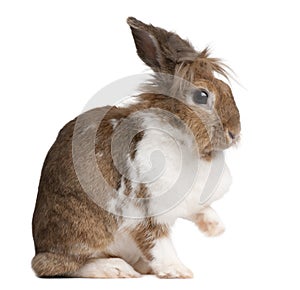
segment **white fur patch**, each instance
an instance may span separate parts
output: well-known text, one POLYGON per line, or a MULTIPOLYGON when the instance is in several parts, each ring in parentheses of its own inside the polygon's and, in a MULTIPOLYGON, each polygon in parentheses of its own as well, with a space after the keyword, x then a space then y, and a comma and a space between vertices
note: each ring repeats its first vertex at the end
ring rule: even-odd
POLYGON ((224 162, 224 157, 222 152, 218 153, 212 162, 205 161, 198 156, 197 152, 193 151, 193 140, 188 132, 173 127, 167 122, 162 122, 154 112, 140 112, 143 121, 144 131, 144 136, 137 146, 137 151, 133 165, 136 170, 132 174, 136 178, 145 183, 151 194, 149 210, 149 215, 154 215, 159 223, 173 224, 177 217, 185 217, 198 212, 209 205, 214 201, 222 197, 229 188, 231 181, 231 177, 228 168, 224 162), (182 175, 183 169, 188 173, 182 175), (137 178, 136 172, 140 173, 137 178))
POLYGON ((191 278, 193 275, 191 271, 181 263, 176 254, 175 250, 171 241, 169 238, 162 238, 157 240, 151 252, 154 257, 150 264, 154 273, 158 276, 162 278, 191 278))
POLYGON ((134 270, 130 265, 123 260, 119 258, 112 258, 104 259, 100 259, 96 259, 92 260, 79 269, 79 270, 72 274, 72 277, 91 278, 136 278, 142 276, 134 270))
POLYGON ((137 246, 135 242, 128 233, 121 231, 117 233, 116 233, 114 237, 114 240, 105 251, 105 253, 112 256, 116 256, 120 257, 132 265, 136 263, 139 259, 141 256, 141 252, 137 246))

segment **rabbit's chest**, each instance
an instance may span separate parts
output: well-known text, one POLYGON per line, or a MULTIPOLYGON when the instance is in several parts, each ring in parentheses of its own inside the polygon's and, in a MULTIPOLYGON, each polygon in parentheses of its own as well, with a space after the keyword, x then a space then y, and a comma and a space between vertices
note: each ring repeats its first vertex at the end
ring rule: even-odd
POLYGON ((199 160, 199 174, 193 187, 191 191, 191 196, 198 199, 198 204, 206 206, 219 199, 228 191, 232 182, 232 178, 228 167, 225 161, 223 152, 219 152, 212 161, 208 162, 199 160))
POLYGON ((148 213, 153 216, 159 216, 163 222, 172 222, 178 217, 185 217, 197 212, 223 196, 228 190, 231 184, 231 176, 225 161, 223 152, 217 153, 211 162, 206 161, 199 158, 199 155, 191 150, 191 146, 185 142, 174 142, 160 132, 151 132, 141 141, 135 161, 136 168, 138 168, 139 176, 147 186, 150 195, 148 213))

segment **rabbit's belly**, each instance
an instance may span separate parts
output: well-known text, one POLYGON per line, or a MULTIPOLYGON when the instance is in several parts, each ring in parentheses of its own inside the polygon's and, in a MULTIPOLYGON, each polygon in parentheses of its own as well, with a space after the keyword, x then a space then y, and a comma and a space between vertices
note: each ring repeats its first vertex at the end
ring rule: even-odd
POLYGON ((131 264, 135 264, 141 256, 141 253, 135 242, 128 233, 124 232, 120 232, 120 233, 115 234, 114 240, 108 247, 105 252, 105 254, 112 256, 119 257, 123 259, 127 262, 131 264))

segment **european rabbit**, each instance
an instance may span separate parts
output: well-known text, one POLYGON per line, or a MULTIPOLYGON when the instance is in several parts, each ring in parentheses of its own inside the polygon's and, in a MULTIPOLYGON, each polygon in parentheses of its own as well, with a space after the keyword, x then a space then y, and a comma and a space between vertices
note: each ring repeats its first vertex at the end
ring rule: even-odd
POLYGON ((131 29, 138 55, 154 72, 154 78, 143 86, 141 94, 135 97, 135 102, 126 106, 111 106, 93 109, 72 120, 64 126, 50 150, 43 165, 33 220, 33 232, 36 254, 32 261, 32 266, 36 274, 41 277, 63 276, 68 277, 97 277, 101 278, 138 277, 142 274, 151 273, 164 278, 191 278, 193 273, 178 260, 170 236, 170 229, 178 217, 188 219, 197 224, 201 230, 211 237, 224 231, 223 225, 210 205, 215 200, 221 197, 229 188, 231 180, 228 168, 224 165, 216 178, 212 171, 215 164, 223 164, 222 151, 238 141, 240 130, 240 116, 230 88, 226 83, 215 77, 215 72, 227 76, 224 67, 218 59, 210 58, 207 49, 198 53, 188 41, 182 39, 174 33, 141 22, 130 16, 127 21, 131 29))

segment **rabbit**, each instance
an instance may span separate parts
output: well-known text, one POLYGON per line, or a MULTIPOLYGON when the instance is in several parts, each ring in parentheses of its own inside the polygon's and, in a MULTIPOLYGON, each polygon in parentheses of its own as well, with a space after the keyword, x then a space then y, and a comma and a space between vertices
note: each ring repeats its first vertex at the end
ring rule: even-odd
POLYGON ((153 70, 153 77, 140 86, 141 93, 133 96, 134 103, 96 108, 83 113, 63 127, 47 155, 42 170, 32 224, 35 253, 32 263, 32 268, 38 277, 124 278, 152 274, 162 278, 193 278, 193 273, 178 258, 170 236, 172 226, 179 217, 195 223, 206 236, 216 236, 224 233, 224 226, 211 204, 227 192, 231 184, 231 176, 223 158, 222 152, 238 142, 241 129, 239 112, 230 87, 225 79, 221 80, 218 74, 228 78, 227 67, 218 59, 210 57, 209 48, 198 53, 188 41, 181 38, 176 34, 129 17, 127 21, 132 33, 138 55, 144 63, 153 70))

